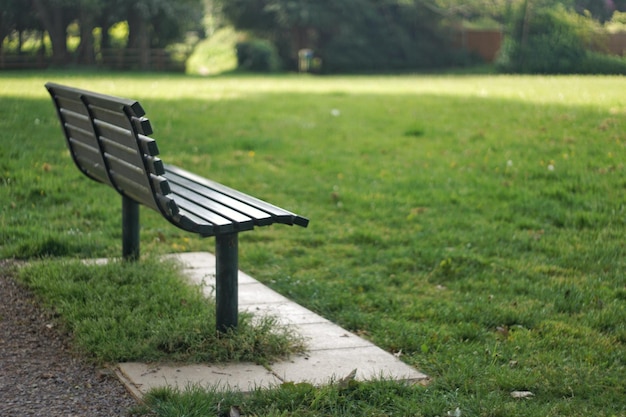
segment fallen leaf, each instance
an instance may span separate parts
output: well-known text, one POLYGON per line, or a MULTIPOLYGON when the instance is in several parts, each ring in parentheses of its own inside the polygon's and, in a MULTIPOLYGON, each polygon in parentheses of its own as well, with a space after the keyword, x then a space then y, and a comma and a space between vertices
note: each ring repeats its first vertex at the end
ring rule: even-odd
POLYGON ((229 414, 229 417, 240 417, 241 415, 241 410, 239 406, 231 406, 229 414))
POLYGON ((496 329, 497 333, 504 337, 504 338, 508 338, 509 334, 509 331, 507 327, 505 326, 498 326, 496 329))
POLYGON ((351 381, 355 379, 357 371, 356 367, 354 370, 350 372, 347 376, 338 381, 338 383, 339 387, 344 388, 348 386, 351 381))
POLYGON ((509 394, 514 398, 521 399, 525 398, 527 399, 533 397, 534 395, 532 392, 528 391, 514 391, 509 394))

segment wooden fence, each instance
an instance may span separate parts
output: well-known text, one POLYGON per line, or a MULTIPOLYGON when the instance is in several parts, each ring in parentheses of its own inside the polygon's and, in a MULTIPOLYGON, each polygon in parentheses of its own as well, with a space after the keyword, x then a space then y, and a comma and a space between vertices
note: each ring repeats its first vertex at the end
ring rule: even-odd
MULTIPOLYGON (((487 62, 493 62, 497 57, 503 41, 503 33, 499 30, 481 30, 461 29, 455 33, 453 43, 455 47, 462 48, 479 55, 487 62)), ((600 51, 613 55, 626 56, 626 32, 608 34, 600 51)))
POLYGON ((503 38, 503 33, 499 30, 476 30, 460 29, 455 34, 453 40, 453 44, 455 47, 464 49, 477 54, 487 62, 493 62, 496 58, 501 46, 503 38))
MULTIPOLYGON (((104 49, 97 54, 95 67, 116 70, 137 70, 148 71, 181 72, 185 72, 185 63, 174 60, 168 52, 162 49, 151 49, 147 50, 135 49, 104 49)), ((0 53, 0 70, 46 69, 53 65, 51 57, 42 55, 12 55, 0 53)))
MULTIPOLYGON (((131 70, 177 72, 184 72, 186 63, 174 60, 168 52, 162 49, 151 49, 146 51, 138 49, 104 49, 98 55, 96 61, 96 67, 117 70, 131 70)), ((453 45, 458 48, 462 48, 479 55, 487 62, 491 63, 495 60, 502 44, 504 34, 499 30, 479 30, 461 29, 454 34, 453 45)), ((50 58, 42 55, 7 55, 0 51, 0 70, 43 69, 50 67, 52 63, 50 58)), ((609 34, 606 40, 606 51, 613 55, 626 56, 626 33, 619 33, 609 34)))

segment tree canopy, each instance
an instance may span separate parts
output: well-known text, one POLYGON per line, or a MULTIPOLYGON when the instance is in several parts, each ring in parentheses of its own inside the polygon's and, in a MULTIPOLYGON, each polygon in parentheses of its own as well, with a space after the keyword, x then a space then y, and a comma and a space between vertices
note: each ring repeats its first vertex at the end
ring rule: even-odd
POLYGON ((13 31, 45 31, 49 36, 52 49, 53 62, 58 65, 66 64, 70 59, 68 54, 67 35, 69 25, 76 22, 80 30, 80 42, 74 58, 77 63, 90 64, 94 61, 95 51, 94 28, 101 28, 101 48, 109 47, 108 29, 118 22, 127 21, 129 29, 127 48, 139 48, 143 50, 153 47, 162 47, 180 37, 189 26, 199 26, 203 15, 203 0, 137 0, 130 2, 123 0, 0 0, 0 37, 3 39, 13 31))
MULTIPOLYGON (((209 21, 207 34, 226 21, 249 36, 249 42, 237 51, 282 64, 288 70, 298 69, 299 51, 310 49, 323 72, 353 72, 419 70, 468 63, 467 56, 455 46, 452 36, 459 26, 467 22, 482 22, 504 28, 508 37, 516 35, 513 22, 519 17, 519 10, 545 10, 561 7, 569 13, 576 13, 601 23, 609 20, 615 11, 626 11, 626 0, 137 0, 130 2, 123 0, 0 0, 0 40, 16 33, 21 44, 23 33, 36 34, 40 38, 46 33, 51 50, 45 51, 57 66, 69 63, 90 65, 95 62, 97 52, 112 47, 109 29, 119 22, 127 22, 128 34, 123 47, 147 54, 150 48, 162 48, 179 39, 190 29, 199 29, 209 21), (68 33, 70 29, 80 43, 68 48, 68 33)), ((551 24, 560 20, 546 19, 551 24)), ((276 67, 268 64, 260 67, 276 67)))
POLYGON ((428 6, 430 2, 419 0, 215 0, 220 3, 224 14, 238 29, 247 31, 258 37, 271 40, 276 46, 282 60, 290 70, 295 68, 299 50, 307 48, 314 51, 316 56, 323 61, 324 70, 330 72, 395 70, 421 68, 430 68, 445 64, 450 58, 446 53, 449 49, 449 41, 440 24, 441 16, 436 10, 428 6))

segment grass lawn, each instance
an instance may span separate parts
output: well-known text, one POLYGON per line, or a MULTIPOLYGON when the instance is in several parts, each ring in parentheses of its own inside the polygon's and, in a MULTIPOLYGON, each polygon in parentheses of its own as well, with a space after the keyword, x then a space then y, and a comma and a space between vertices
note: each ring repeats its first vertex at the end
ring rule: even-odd
MULTIPOLYGON (((247 415, 320 416, 342 415, 505 416, 626 416, 626 271, 625 214, 626 79, 618 77, 411 76, 376 77, 240 76, 205 78, 161 75, 47 73, 0 73, 0 257, 115 257, 121 252, 120 205, 114 192, 83 177, 71 163, 52 105, 42 84, 49 80, 141 100, 153 124, 163 159, 311 218, 309 229, 267 228, 240 235, 240 267, 287 296, 393 353, 433 378, 429 387, 407 387, 383 381, 346 387, 285 386, 243 398, 231 392, 225 403, 240 405, 247 415), (531 391, 531 399, 512 399, 512 391, 531 391)), ((213 241, 196 238, 171 226, 146 209, 142 213, 142 251, 147 254, 213 249, 213 241)), ((156 392, 149 403, 161 416, 214 414, 225 395, 194 389, 184 393, 156 392)))

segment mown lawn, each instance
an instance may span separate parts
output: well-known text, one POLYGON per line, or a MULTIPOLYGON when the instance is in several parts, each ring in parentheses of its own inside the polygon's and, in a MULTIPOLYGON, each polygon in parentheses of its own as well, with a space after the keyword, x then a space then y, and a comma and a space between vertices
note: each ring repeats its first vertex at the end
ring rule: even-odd
MULTIPOLYGON (((432 377, 429 387, 393 388, 362 384, 353 391, 292 389, 284 395, 263 392, 260 398, 288 398, 265 409, 256 403, 246 412, 261 415, 409 415, 442 416, 459 412, 466 416, 626 416, 626 285, 625 208, 626 80, 620 77, 539 77, 483 76, 305 77, 298 76, 193 78, 184 76, 50 73, 0 74, 0 257, 113 257, 120 253, 119 203, 114 191, 83 178, 70 161, 52 106, 42 85, 49 80, 140 99, 153 123, 163 159, 311 218, 308 230, 278 226, 240 235, 240 267, 294 300, 387 349, 432 377), (531 391, 534 397, 522 400, 511 398, 511 391, 531 391), (339 409, 327 406, 329 397, 350 405, 339 409), (389 405, 373 392, 398 400, 389 405), (301 408, 286 406, 302 397, 301 408)), ((172 228, 155 213, 142 211, 142 251, 149 254, 212 249, 214 244, 172 228)), ((161 392, 155 400, 174 403, 182 397, 161 392)))

